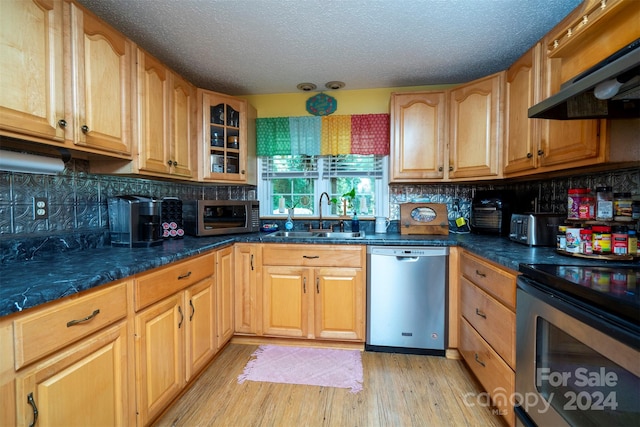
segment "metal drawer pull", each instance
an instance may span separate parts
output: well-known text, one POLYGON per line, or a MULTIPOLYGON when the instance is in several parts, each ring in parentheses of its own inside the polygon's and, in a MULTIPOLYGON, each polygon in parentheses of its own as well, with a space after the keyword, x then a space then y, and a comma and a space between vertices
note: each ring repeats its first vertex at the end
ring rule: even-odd
POLYGON ((318 294, 320 293, 319 290, 319 278, 316 278, 316 289, 318 294))
POLYGON ((100 309, 96 309, 88 316, 82 319, 74 320, 67 322, 67 327, 70 327, 90 320, 100 313, 100 309))
POLYGON ((193 303, 192 300, 189 300, 189 304, 190 304, 192 310, 189 320, 192 321, 192 319, 195 313, 195 308, 193 303))
POLYGON ((486 274, 481 272, 476 269, 475 273, 477 273, 475 274, 481 277, 486 277, 486 274))
POLYGON ((306 293, 306 277, 304 277, 303 280, 303 293, 306 293))
POLYGON ((311 256, 303 255, 303 258, 308 259, 317 259, 321 257, 317 256, 311 256))
POLYGON ((35 402, 33 397, 33 393, 29 393, 27 397, 27 402, 31 405, 33 412, 33 419, 32 423, 29 424, 29 427, 34 427, 36 424, 38 417, 38 409, 35 402))
POLYGON ((254 269, 254 254, 251 254, 250 260, 251 268, 252 272, 254 269))
POLYGON ((193 273, 190 271, 186 273, 186 274, 178 276, 178 280, 180 280, 190 277, 190 275, 193 273))
POLYGON ((481 365, 481 366, 486 367, 485 363, 480 360, 478 355, 479 354, 475 353, 475 361, 481 365))
POLYGON ((182 311, 180 306, 178 306, 178 311, 181 317, 180 322, 179 320, 178 328, 180 329, 182 324, 184 320, 184 315, 182 311))
POLYGON ((481 317, 486 319, 487 318, 486 314, 481 311, 477 308, 475 309, 476 315, 477 315, 481 317))

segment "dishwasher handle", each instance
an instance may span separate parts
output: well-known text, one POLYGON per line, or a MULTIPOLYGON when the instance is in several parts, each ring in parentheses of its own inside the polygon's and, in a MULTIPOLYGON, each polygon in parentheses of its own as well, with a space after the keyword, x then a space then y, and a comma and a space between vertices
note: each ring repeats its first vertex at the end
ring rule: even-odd
POLYGON ((418 261, 420 257, 416 256, 396 256, 396 260, 400 262, 416 262, 418 261))

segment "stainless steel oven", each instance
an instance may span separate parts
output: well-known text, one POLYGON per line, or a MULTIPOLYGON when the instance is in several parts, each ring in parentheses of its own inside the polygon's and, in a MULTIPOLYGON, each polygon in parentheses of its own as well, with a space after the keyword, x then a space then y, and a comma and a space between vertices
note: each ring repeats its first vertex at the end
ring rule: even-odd
POLYGON ((520 271, 524 273, 518 278, 516 324, 516 392, 513 399, 518 426, 640 426, 640 303, 638 292, 640 269, 637 264, 632 267, 547 265, 520 265, 520 271))

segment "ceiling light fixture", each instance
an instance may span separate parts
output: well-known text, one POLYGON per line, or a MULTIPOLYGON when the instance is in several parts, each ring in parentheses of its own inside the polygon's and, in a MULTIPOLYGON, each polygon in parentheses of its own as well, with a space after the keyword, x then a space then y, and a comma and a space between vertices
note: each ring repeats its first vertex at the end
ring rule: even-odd
POLYGON ((297 89, 308 92, 309 91, 315 90, 317 87, 315 84, 311 83, 301 83, 297 85, 297 89))
POLYGON ((345 87, 345 83, 340 81, 330 81, 325 84, 325 87, 332 90, 337 90, 342 88, 345 87))

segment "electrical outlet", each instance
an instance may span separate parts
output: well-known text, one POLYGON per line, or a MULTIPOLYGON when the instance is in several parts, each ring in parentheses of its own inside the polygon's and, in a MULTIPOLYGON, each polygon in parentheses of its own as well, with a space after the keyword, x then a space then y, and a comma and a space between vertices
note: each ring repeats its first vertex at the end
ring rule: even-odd
POLYGON ((33 204, 34 220, 48 219, 48 201, 46 197, 33 197, 33 204))

